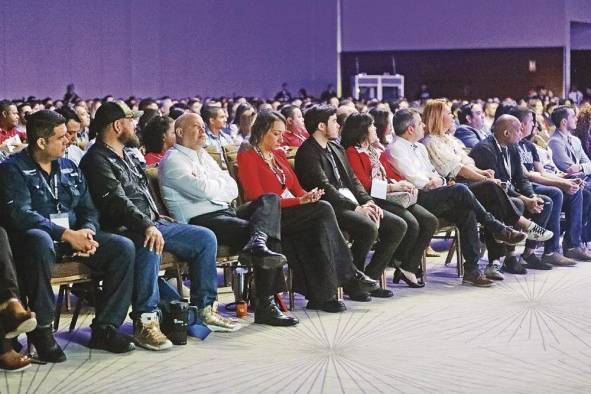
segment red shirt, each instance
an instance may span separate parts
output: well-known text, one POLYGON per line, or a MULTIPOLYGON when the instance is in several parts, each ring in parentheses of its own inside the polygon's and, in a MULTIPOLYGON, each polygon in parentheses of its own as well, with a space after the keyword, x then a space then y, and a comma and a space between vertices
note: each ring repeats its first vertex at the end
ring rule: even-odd
MULTIPOLYGON (((372 169, 369 155, 365 152, 360 152, 353 146, 351 146, 345 150, 350 164, 355 174, 366 190, 370 193, 372 184, 371 173, 372 169)), ((380 161, 384 167, 387 179, 393 179, 397 181, 401 179, 400 175, 396 171, 391 164, 387 163, 387 160, 383 153, 380 156, 380 161)))
MULTIPOLYGON (((284 190, 276 175, 262 158, 261 158, 253 148, 240 152, 237 157, 238 173, 238 177, 242 187, 245 201, 250 201, 254 200, 266 193, 273 193, 281 196, 284 190)), ((285 174, 285 187, 296 197, 285 198, 281 197, 281 207, 288 207, 300 204, 298 197, 304 195, 305 191, 300 185, 296 175, 282 150, 275 150, 273 153, 276 161, 285 174)))
POLYGON ((1 144, 8 139, 18 135, 22 142, 26 141, 26 133, 21 132, 16 129, 16 127, 11 128, 13 129, 7 130, 0 129, 0 144, 1 144))
POLYGON ((150 166, 154 165, 159 164, 165 153, 165 152, 158 153, 150 152, 151 153, 147 153, 144 157, 147 165, 150 166))
POLYGON ((297 132, 288 130, 282 134, 282 140, 283 138, 282 146, 293 147, 300 147, 305 140, 310 136, 306 131, 297 132))

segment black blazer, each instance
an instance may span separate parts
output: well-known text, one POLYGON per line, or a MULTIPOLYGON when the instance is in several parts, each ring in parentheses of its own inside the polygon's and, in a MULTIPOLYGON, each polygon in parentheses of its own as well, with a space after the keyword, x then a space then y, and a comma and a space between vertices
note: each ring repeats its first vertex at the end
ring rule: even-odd
MULTIPOLYGON (((358 206, 350 200, 339 193, 338 190, 339 186, 333 170, 333 166, 326 151, 321 147, 313 137, 309 137, 298 149, 295 158, 295 170, 299 180, 304 189, 310 190, 316 187, 324 189, 325 193, 323 199, 329 202, 335 210, 339 209, 344 210, 353 210, 358 206)), ((333 142, 329 142, 327 147, 332 153, 341 176, 342 187, 349 188, 357 200, 360 205, 372 200, 354 173, 347 159, 345 151, 341 146, 333 142)))
POLYGON ((516 145, 508 145, 508 152, 511 163, 511 175, 507 171, 502 154, 497 145, 493 136, 488 136, 486 139, 481 141, 471 149, 469 156, 473 158, 477 167, 481 169, 491 169, 495 171, 495 177, 509 184, 508 194, 513 197, 520 195, 531 197, 534 193, 531 183, 525 176, 523 172, 523 167, 520 155, 516 145))

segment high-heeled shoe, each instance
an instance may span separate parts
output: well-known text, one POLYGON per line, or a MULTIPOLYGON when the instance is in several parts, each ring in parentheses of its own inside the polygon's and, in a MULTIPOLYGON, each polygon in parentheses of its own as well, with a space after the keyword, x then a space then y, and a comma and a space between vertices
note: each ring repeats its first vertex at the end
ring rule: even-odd
POLYGON ((401 270, 397 268, 394 273, 393 280, 393 284, 398 284, 401 280, 405 282, 410 288, 421 288, 425 286, 424 283, 417 282, 417 283, 414 282, 407 278, 401 270))
POLYGON ((18 372, 22 371, 30 366, 31 360, 28 356, 24 356, 12 349, 5 353, 0 356, 0 369, 1 369, 7 372, 18 372))

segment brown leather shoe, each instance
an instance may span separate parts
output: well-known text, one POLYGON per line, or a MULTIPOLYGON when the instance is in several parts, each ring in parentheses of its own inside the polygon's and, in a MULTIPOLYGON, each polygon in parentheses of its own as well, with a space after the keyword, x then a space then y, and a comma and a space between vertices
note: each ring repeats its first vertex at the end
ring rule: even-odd
POLYGON ((12 349, 5 353, 0 356, 0 368, 8 372, 18 372, 23 370, 29 367, 31 362, 30 358, 19 353, 12 349))
POLYGON ((591 261, 591 252, 581 247, 575 247, 577 248, 566 249, 563 254, 565 258, 566 257, 574 260, 583 261, 591 261))
POLYGON ((0 313, 0 317, 6 333, 5 338, 9 339, 14 338, 23 333, 29 332, 35 329, 37 325, 37 323, 34 312, 26 311, 18 299, 11 299, 6 304, 4 309, 0 313))
POLYGON ((465 273, 463 279, 463 284, 469 284, 478 287, 490 287, 494 285, 494 282, 491 280, 486 278, 478 269, 474 269, 473 271, 465 273))
POLYGON ((496 242, 500 243, 504 243, 508 245, 517 245, 523 241, 527 238, 527 234, 517 231, 509 227, 505 227, 504 229, 498 232, 492 234, 496 242))

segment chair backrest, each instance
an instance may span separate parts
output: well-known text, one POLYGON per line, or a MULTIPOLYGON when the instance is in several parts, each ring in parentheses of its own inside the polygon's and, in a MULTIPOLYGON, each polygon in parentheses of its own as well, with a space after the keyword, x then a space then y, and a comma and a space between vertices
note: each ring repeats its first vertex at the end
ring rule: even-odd
POLYGON ((227 170, 225 161, 223 157, 223 152, 218 152, 216 146, 212 145, 208 145, 205 149, 208 154, 214 159, 223 170, 227 170))
POLYGON ((149 167, 145 170, 148 180, 148 185, 152 196, 155 202, 159 212, 164 215, 170 216, 168 211, 165 205, 160 192, 158 174, 158 167, 149 167))

